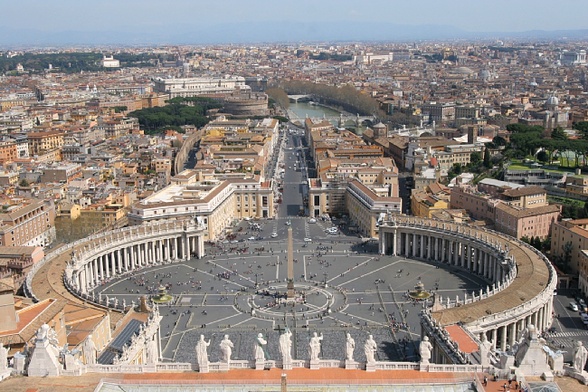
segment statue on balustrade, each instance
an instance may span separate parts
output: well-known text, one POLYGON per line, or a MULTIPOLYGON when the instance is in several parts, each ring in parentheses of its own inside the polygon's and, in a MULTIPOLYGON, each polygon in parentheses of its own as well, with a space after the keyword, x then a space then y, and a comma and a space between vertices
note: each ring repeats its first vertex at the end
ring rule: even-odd
POLYGON ((279 347, 282 358, 283 363, 289 363, 292 361, 291 352, 292 341, 291 340, 292 332, 287 327, 281 335, 280 334, 279 341, 279 347))
POLYGON ((97 354, 97 350, 95 344, 92 339, 92 335, 90 334, 89 334, 83 345, 83 350, 84 360, 86 365, 92 365, 96 364, 97 354))
POLYGON ((196 346, 196 352, 197 362, 199 366, 199 367, 203 367, 208 366, 209 360, 208 362, 208 357, 207 348, 210 344, 210 339, 207 343, 205 340, 204 335, 200 334, 200 339, 198 342, 196 346))
POLYGON ((375 363, 375 355, 377 348, 377 344, 371 335, 370 334, 364 345, 364 351, 366 358, 366 363, 371 364, 375 363))
POLYGON ((579 372, 583 372, 587 361, 588 355, 588 351, 583 345, 582 341, 577 340, 576 343, 576 347, 574 353, 573 362, 573 366, 575 370, 579 372))
POLYGON ((231 358, 232 350, 234 346, 232 342, 229 338, 229 335, 224 335, 224 339, 221 341, 220 346, 221 351, 222 355, 221 360, 222 362, 229 363, 231 358))
POLYGON ((424 337, 419 346, 419 352, 421 360, 421 364, 428 364, 431 357, 431 353, 433 347, 429 340, 428 336, 424 336, 424 337))
POLYGON ((351 337, 350 333, 346 333, 346 360, 349 361, 353 361, 353 357, 355 346, 355 340, 351 337))
POLYGON ((255 360, 258 361, 264 361, 265 359, 265 347, 263 347, 267 344, 267 340, 264 337, 262 333, 259 333, 256 339, 254 349, 255 360))
POLYGON ((319 357, 321 349, 321 342, 323 339, 323 335, 318 336, 316 332, 314 332, 313 335, 314 336, 310 339, 309 346, 310 361, 315 361, 319 360, 319 357))

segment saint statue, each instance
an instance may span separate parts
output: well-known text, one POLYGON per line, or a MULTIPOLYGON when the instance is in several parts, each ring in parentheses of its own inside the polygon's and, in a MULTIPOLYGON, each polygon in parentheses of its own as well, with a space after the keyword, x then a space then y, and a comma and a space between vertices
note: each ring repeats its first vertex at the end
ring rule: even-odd
POLYGON ((319 355, 321 350, 321 342, 323 339, 323 335, 318 336, 316 332, 315 333, 314 331, 313 336, 310 340, 309 345, 310 360, 315 361, 319 359, 319 355))
POLYGON ((203 367, 208 366, 208 357, 207 348, 210 344, 210 339, 207 343, 205 340, 204 335, 200 334, 200 340, 197 342, 196 347, 196 354, 197 362, 199 366, 199 368, 203 367))
POLYGON ((355 347, 355 340, 351 337, 350 333, 346 333, 346 360, 349 361, 353 361, 353 355, 355 347))
POLYGON ((222 340, 220 344, 220 348, 222 355, 221 361, 227 363, 229 363, 231 358, 232 350, 234 346, 230 339, 229 340, 229 335, 224 335, 224 339, 222 340))
POLYGON ((428 364, 431 357, 432 345, 429 341, 429 340, 428 336, 424 336, 424 337, 419 346, 419 352, 421 360, 421 363, 426 364, 428 364))
POLYGON ((291 354, 291 349, 292 343, 291 339, 292 333, 287 327, 282 335, 280 335, 279 340, 279 347, 282 358, 283 363, 288 363, 292 361, 291 354))
POLYGON ((256 361, 264 361, 265 359, 265 354, 264 347, 267 343, 267 340, 264 338, 262 333, 259 333, 256 339, 255 344, 254 350, 255 358, 256 361))
POLYGON ((97 350, 95 345, 92 339, 92 335, 90 334, 89 334, 83 345, 83 350, 84 360, 86 365, 92 365, 96 364, 97 354, 97 350))
POLYGON ((364 345, 364 351, 366 358, 366 363, 371 364, 375 363, 375 353, 377 349, 377 344, 373 338, 374 337, 370 334, 364 345))
POLYGON ((588 351, 583 345, 582 341, 577 340, 576 343, 576 347, 574 353, 573 362, 573 366, 575 370, 579 372, 583 372, 587 361, 588 355, 588 351))

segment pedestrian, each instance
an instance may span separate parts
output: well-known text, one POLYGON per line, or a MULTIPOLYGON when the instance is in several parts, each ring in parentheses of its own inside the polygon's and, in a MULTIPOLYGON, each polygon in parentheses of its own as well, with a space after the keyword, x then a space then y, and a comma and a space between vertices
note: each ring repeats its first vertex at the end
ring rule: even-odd
POLYGON ((487 376, 484 376, 483 381, 483 386, 487 386, 488 380, 487 376))

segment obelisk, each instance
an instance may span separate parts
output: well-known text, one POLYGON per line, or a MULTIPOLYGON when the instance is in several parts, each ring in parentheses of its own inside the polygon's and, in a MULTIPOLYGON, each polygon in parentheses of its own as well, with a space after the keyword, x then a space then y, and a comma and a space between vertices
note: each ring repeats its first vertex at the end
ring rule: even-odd
POLYGON ((294 283, 293 260, 293 246, 292 229, 290 226, 288 229, 288 243, 287 276, 287 299, 293 299, 295 296, 294 283))

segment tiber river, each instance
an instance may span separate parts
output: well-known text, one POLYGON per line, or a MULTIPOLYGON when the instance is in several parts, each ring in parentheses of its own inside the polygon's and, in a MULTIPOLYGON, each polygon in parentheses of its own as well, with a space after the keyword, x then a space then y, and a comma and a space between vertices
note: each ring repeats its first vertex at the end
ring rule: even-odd
POLYGON ((304 123, 304 119, 308 116, 308 117, 317 119, 325 117, 335 125, 338 125, 339 117, 339 112, 335 110, 323 106, 317 105, 312 105, 308 102, 298 102, 296 103, 290 103, 288 110, 291 120, 300 122, 302 124, 304 123))

